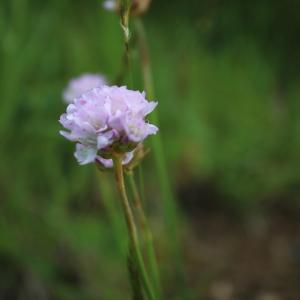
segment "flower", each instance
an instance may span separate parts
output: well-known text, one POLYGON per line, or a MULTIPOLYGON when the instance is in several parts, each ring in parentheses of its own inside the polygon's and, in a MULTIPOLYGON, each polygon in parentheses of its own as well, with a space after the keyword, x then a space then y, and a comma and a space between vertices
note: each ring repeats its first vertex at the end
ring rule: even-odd
MULTIPOLYGON (((146 12, 150 4, 151 0, 132 0, 130 9, 131 13, 133 16, 137 16, 142 14, 146 12)), ((108 11, 114 11, 118 12, 120 10, 120 6, 117 0, 105 0, 103 3, 103 8, 108 11)))
POLYGON ((125 164, 132 160, 134 148, 148 136, 157 133, 158 129, 155 125, 149 124, 144 118, 153 111, 157 104, 156 102, 148 102, 145 98, 145 93, 130 90, 125 87, 111 86, 103 86, 85 92, 68 105, 66 112, 60 116, 60 122, 68 131, 60 131, 60 134, 71 141, 76 142, 75 158, 82 165, 95 162, 99 163, 108 168, 113 166, 112 157, 114 153, 120 153, 124 154, 123 164, 125 164))
POLYGON ((100 87, 106 84, 106 80, 103 76, 96 74, 84 74, 71 80, 66 88, 63 93, 63 97, 64 99, 67 103, 71 103, 74 99, 78 97, 85 92, 91 89, 96 87, 100 87))
POLYGON ((105 0, 103 3, 103 8, 109 11, 113 11, 118 9, 118 4, 116 0, 105 0))

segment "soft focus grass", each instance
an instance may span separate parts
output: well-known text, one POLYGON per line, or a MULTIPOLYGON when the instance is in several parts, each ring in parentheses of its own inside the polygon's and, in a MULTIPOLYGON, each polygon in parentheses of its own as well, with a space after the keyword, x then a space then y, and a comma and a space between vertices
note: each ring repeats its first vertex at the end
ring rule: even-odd
MULTIPOLYGON (((65 108, 60 95, 69 78, 85 72, 102 72, 112 81, 120 69, 122 50, 122 38, 117 17, 102 10, 100 1, 43 1, 16 0, 0 2, 0 77, 1 83, 0 126, 1 145, 0 180, 0 234, 1 292, 18 293, 25 299, 48 299, 45 295, 49 294, 54 299, 124 299, 129 290, 123 261, 126 249, 126 241, 121 239, 124 231, 122 217, 110 186, 104 183, 110 175, 98 177, 93 166, 78 167, 72 155, 74 146, 58 135, 59 125, 57 120, 65 108)), ((198 23, 191 24, 185 16, 176 13, 176 19, 169 13, 164 14, 154 5, 154 10, 146 17, 161 126, 160 134, 164 143, 171 179, 175 187, 195 182, 213 181, 223 199, 235 209, 244 212, 257 208, 276 195, 294 200, 299 190, 297 184, 300 173, 299 110, 299 88, 293 80, 286 88, 282 97, 277 74, 277 64, 265 58, 255 40, 241 34, 217 51, 210 51, 198 23)), ((161 206, 151 154, 144 163, 146 189, 150 196, 148 202, 156 236, 165 238, 161 226, 161 206)), ((160 243, 160 264, 165 281, 171 280, 172 268, 164 254, 164 239, 160 243)), ((140 73, 134 74, 136 87, 141 87, 140 73)), ((174 287, 168 293, 177 294, 174 287)))

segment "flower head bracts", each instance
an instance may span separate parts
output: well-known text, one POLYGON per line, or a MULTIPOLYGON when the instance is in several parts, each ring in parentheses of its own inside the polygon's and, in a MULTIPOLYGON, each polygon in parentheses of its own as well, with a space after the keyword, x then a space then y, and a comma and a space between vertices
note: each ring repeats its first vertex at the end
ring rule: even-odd
POLYGON ((74 100, 74 102, 68 105, 66 113, 61 116, 60 123, 69 131, 60 131, 62 135, 71 141, 77 142, 75 156, 80 164, 85 164, 95 162, 101 163, 105 167, 112 167, 112 156, 114 152, 124 153, 124 164, 128 163, 132 158, 135 147, 149 135, 156 134, 158 128, 154 125, 150 124, 145 121, 145 117, 156 107, 157 102, 148 102, 145 98, 145 94, 137 91, 128 90, 126 87, 109 86, 104 86, 100 88, 95 88, 83 94, 74 100))
POLYGON ((107 84, 106 80, 103 76, 96 74, 84 74, 71 80, 66 88, 63 93, 63 98, 67 103, 71 103, 74 99, 78 97, 85 92, 93 88, 97 87, 101 87, 106 84, 107 84))

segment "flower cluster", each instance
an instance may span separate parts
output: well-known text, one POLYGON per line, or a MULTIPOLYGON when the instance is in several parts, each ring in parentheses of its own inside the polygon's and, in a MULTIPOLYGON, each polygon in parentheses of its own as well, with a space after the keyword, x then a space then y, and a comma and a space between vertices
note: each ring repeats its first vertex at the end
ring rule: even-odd
POLYGON ((145 117, 156 107, 157 102, 148 102, 145 98, 145 93, 130 90, 125 87, 111 86, 103 86, 88 91, 76 98, 72 103, 68 105, 66 113, 60 117, 60 123, 69 131, 59 131, 62 135, 71 141, 77 142, 75 156, 80 164, 86 164, 94 162, 99 162, 105 167, 112 167, 113 163, 111 158, 114 153, 124 153, 123 165, 127 163, 133 158, 133 152, 137 145, 145 139, 148 135, 155 134, 159 129, 155 126, 145 121, 145 117))
POLYGON ((101 87, 106 84, 107 84, 106 80, 103 76, 96 74, 84 74, 80 76, 71 80, 66 88, 63 93, 63 97, 64 99, 67 103, 71 103, 74 99, 78 97, 85 92, 93 88, 97 87, 101 87))

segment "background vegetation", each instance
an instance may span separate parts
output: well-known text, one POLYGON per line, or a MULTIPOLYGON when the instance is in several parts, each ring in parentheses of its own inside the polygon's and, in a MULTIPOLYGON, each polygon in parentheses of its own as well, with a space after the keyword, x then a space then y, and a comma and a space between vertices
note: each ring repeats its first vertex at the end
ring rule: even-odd
MULTIPOLYGON (((57 134, 60 128, 57 120, 66 107, 62 100, 62 91, 70 78, 86 72, 101 72, 112 82, 120 70, 123 47, 118 18, 112 13, 104 11, 100 0, 81 1, 59 0, 2 0, 0 4, 0 77, 1 93, 0 116, 0 195, 0 299, 124 299, 129 292, 124 262, 127 241, 120 239, 123 235, 123 222, 114 193, 108 182, 110 174, 99 177, 92 166, 79 167, 73 157, 73 145, 57 134)), ((299 38, 300 22, 298 17, 299 5, 297 1, 195 1, 154 1, 145 20, 149 40, 157 98, 159 102, 160 132, 164 145, 170 176, 184 221, 181 230, 184 236, 184 248, 190 246, 188 236, 195 224, 191 220, 191 212, 196 215, 203 207, 215 205, 229 218, 234 215, 248 219, 266 212, 277 204, 299 216, 300 134, 299 38)), ((161 202, 150 154, 143 166, 148 206, 155 235, 159 243, 158 250, 165 291, 173 299, 177 296, 175 279, 165 245, 168 237, 164 230, 161 202)), ((195 300, 205 293, 206 282, 190 280, 195 300)), ((137 66, 135 66, 135 87, 141 90, 142 84, 137 66)))

